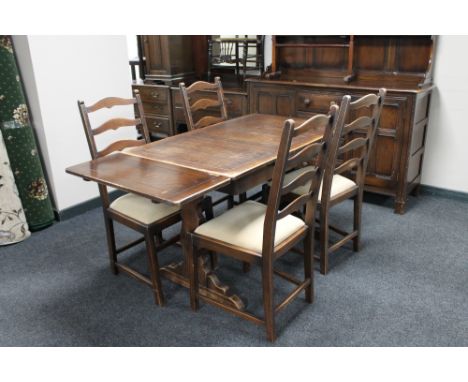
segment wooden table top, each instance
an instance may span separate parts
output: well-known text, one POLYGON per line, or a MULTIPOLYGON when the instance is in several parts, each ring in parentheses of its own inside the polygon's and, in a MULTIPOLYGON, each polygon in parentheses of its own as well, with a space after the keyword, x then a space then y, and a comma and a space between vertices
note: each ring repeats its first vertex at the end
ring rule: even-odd
MULTIPOLYGON (((126 153, 134 156, 203 171, 216 175, 228 177, 234 180, 251 172, 272 163, 276 160, 283 125, 287 117, 281 116, 258 114, 249 114, 200 129, 169 137, 165 139, 142 146, 129 149, 126 153)), ((324 128, 302 134, 293 140, 292 145, 293 151, 322 138, 324 128)), ((294 118, 298 126, 304 119, 294 118)))
MULTIPOLYGON (((169 137, 162 140, 113 154, 67 168, 65 172, 90 180, 149 198, 155 201, 181 205, 201 197, 208 192, 222 187, 237 179, 274 162, 276 158, 285 117, 271 115, 251 114, 219 123, 205 128, 169 137)), ((323 137, 323 128, 299 135, 292 143, 293 149, 299 149, 323 137)), ((304 119, 295 119, 299 125, 304 119)))
POLYGON ((204 172, 150 160, 129 155, 120 152, 67 168, 65 172, 90 180, 149 198, 156 201, 180 205, 201 197, 208 192, 230 183, 230 178, 209 174, 204 172))

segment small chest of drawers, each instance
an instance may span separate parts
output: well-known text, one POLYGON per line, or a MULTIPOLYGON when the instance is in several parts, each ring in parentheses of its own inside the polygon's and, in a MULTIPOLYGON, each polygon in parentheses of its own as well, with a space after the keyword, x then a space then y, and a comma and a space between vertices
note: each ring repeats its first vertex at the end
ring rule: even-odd
POLYGON ((145 115, 147 125, 150 133, 153 138, 163 138, 174 134, 172 115, 172 108, 170 91, 170 87, 165 85, 155 85, 143 84, 141 85, 132 85, 133 91, 138 90, 141 98, 145 115))

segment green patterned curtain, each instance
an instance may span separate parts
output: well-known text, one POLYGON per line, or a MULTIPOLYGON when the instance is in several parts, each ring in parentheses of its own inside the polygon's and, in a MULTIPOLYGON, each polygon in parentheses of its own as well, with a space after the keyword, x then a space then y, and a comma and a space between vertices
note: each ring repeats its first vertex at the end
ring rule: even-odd
POLYGON ((11 36, 0 35, 0 126, 3 136, 10 163, 29 227, 32 231, 46 227, 54 222, 54 216, 46 182, 32 129, 30 124, 26 102, 22 88, 21 81, 15 59, 12 45, 11 36))

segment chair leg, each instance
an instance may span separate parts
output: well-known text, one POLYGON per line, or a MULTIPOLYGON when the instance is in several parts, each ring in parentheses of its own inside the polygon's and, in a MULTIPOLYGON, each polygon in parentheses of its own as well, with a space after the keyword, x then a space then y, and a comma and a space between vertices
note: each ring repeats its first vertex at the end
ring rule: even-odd
MULTIPOLYGON (((244 192, 240 194, 239 195, 239 204, 244 203, 246 200, 247 202, 247 194, 248 193, 244 192)), ((246 262, 243 262, 243 271, 244 273, 248 273, 250 270, 250 263, 246 262)))
POLYGON ((265 185, 262 185, 262 193, 261 202, 265 204, 268 200, 269 186, 267 184, 263 184, 265 185))
POLYGON ((357 235, 353 240, 353 251, 357 252, 358 251, 360 250, 360 243, 361 227, 362 203, 363 197, 362 193, 357 193, 359 194, 354 197, 354 203, 354 208, 353 227, 354 231, 357 231, 357 235))
POLYGON ((192 310, 196 311, 199 307, 199 301, 198 294, 199 286, 198 271, 199 273, 198 266, 199 259, 198 256, 198 248, 194 247, 193 242, 192 236, 188 235, 187 239, 189 240, 189 246, 190 250, 188 252, 188 259, 190 290, 189 289, 190 297, 190 303, 192 310))
POLYGON ((115 240, 115 236, 113 223, 112 219, 111 219, 106 216, 104 216, 105 221, 106 235, 107 239, 108 251, 110 263, 110 267, 113 274, 116 275, 118 274, 118 269, 116 265, 117 261, 117 257, 115 240))
POLYGON ((164 299, 161 282, 160 276, 159 267, 154 236, 154 233, 149 233, 151 232, 147 231, 145 233, 146 248, 147 250, 148 264, 150 273, 150 277, 152 282, 152 286, 155 302, 157 305, 164 306, 164 299))
POLYGON ((159 245, 163 243, 164 241, 163 234, 162 236, 162 231, 160 231, 156 233, 155 236, 156 241, 157 245, 159 245))
POLYGON ((314 229, 313 225, 309 230, 308 234, 304 240, 304 272, 305 280, 310 279, 310 285, 305 288, 305 298, 308 303, 313 303, 314 297, 314 279, 313 274, 314 270, 313 266, 314 262, 314 229))
POLYGON ((264 313, 266 329, 267 339, 272 342, 276 340, 276 335, 274 315, 273 283, 273 267, 270 259, 263 260, 262 267, 263 296, 264 309, 264 313))
POLYGON ((228 209, 232 209, 234 206, 234 197, 233 195, 229 195, 227 202, 227 207, 228 209))
POLYGON ((247 193, 245 192, 241 192, 243 193, 239 194, 239 204, 244 203, 246 200, 247 202, 247 193))
POLYGON ((329 234, 328 213, 327 211, 322 211, 321 209, 320 214, 320 273, 324 275, 328 274, 328 257, 329 253, 328 252, 329 234))
MULTIPOLYGON (((205 197, 203 201, 201 203, 201 207, 205 214, 206 221, 212 220, 214 217, 213 207, 212 202, 212 198, 210 197, 205 197)), ((217 266, 218 262, 218 258, 215 252, 209 251, 209 256, 211 269, 215 269, 217 266)))

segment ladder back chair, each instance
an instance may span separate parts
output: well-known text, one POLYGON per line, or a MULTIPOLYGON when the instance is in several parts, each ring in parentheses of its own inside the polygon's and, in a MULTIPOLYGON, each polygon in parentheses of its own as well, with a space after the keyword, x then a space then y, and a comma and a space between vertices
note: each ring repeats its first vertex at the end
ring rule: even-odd
MULTIPOLYGON (((188 130, 190 131, 208 126, 228 119, 225 99, 221 81, 219 77, 216 77, 214 83, 198 81, 186 88, 185 83, 180 83, 179 87, 182 95, 184 112, 188 130), (208 98, 202 98, 207 96, 207 91, 216 91, 216 99, 208 98), (214 115, 217 110, 218 112, 214 115)), ((213 207, 225 201, 228 203, 228 208, 232 208, 234 204, 234 199, 232 195, 227 195, 212 202, 213 207)))
POLYGON ((225 99, 221 81, 219 77, 216 77, 214 83, 198 81, 187 87, 182 83, 179 84, 183 101, 183 107, 188 129, 189 131, 205 127, 228 119, 225 99), (216 91, 216 99, 208 98, 206 91, 216 91), (216 115, 212 115, 217 108, 220 111, 216 115))
MULTIPOLYGON (((329 254, 335 251, 351 240, 353 241, 353 251, 359 251, 360 247, 362 206, 365 176, 370 152, 374 141, 386 93, 386 89, 381 88, 377 94, 368 94, 350 103, 346 111, 346 119, 359 115, 359 117, 344 125, 340 134, 340 144, 336 149, 336 153, 330 156, 331 160, 331 170, 325 173, 318 200, 319 208, 320 248, 320 270, 321 274, 327 274, 329 269, 329 254), (330 208, 350 198, 353 198, 353 230, 349 232, 337 227, 330 225, 329 220, 330 208), (341 240, 331 244, 329 240, 329 233, 330 229, 341 236, 341 240)), ((300 188, 292 191, 299 194, 305 191, 300 188)), ((296 175, 302 170, 296 170, 288 176, 296 175)))
MULTIPOLYGON (((178 242, 179 234, 165 241, 162 238, 162 230, 180 221, 180 212, 178 207, 160 203, 154 203, 149 199, 129 193, 118 198, 111 203, 106 185, 98 184, 99 191, 102 203, 106 232, 111 271, 115 274, 121 271, 131 276, 137 280, 147 285, 152 289, 156 304, 164 305, 164 297, 161 285, 158 260, 156 251, 178 242), (126 250, 142 242, 146 242, 146 249, 149 273, 149 277, 124 264, 117 261, 117 255, 126 250), (116 221, 144 235, 138 239, 118 248, 116 246, 113 221, 116 221)), ((91 106, 86 106, 83 101, 78 101, 78 106, 92 158, 96 159, 128 148, 145 144, 150 142, 150 136, 145 120, 140 95, 136 91, 135 98, 127 99, 112 97, 102 99, 91 106), (140 117, 136 119, 120 118, 114 118, 105 122, 98 127, 93 129, 90 122, 89 114, 105 108, 136 104, 140 117), (143 139, 137 140, 122 140, 114 142, 102 150, 98 151, 96 143, 95 136, 110 130, 115 130, 128 126, 140 127, 143 139)))
POLYGON ((267 205, 250 200, 227 211, 206 223, 199 226, 190 236, 192 250, 189 257, 189 262, 191 269, 190 292, 191 308, 197 311, 200 297, 209 303, 213 304, 252 322, 265 325, 268 340, 274 341, 276 337, 274 316, 305 289, 306 302, 313 303, 313 267, 314 213, 319 189, 327 161, 328 151, 333 148, 333 130, 339 122, 338 106, 332 104, 329 115, 316 115, 297 127, 292 119, 285 120, 273 173, 271 190, 267 205), (260 318, 246 311, 234 309, 208 297, 200 296, 198 292, 198 256, 201 249, 212 251, 249 263, 261 263, 262 271, 264 317, 260 318), (303 240, 305 249, 304 260, 304 280, 300 280, 286 273, 273 268, 274 262, 303 240), (294 137, 312 129, 316 129, 325 126, 325 133, 323 141, 310 144, 302 149, 291 153, 291 143, 294 137), (275 306, 273 290, 273 278, 274 274, 294 284, 295 288, 282 302, 275 306), (309 169, 283 185, 285 169, 294 168, 315 158, 318 166, 309 169), (293 189, 305 184, 309 184, 307 192, 297 197, 280 210, 282 196, 290 193, 293 189), (306 212, 304 219, 294 216, 294 212, 300 210, 305 206, 306 212))

